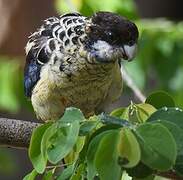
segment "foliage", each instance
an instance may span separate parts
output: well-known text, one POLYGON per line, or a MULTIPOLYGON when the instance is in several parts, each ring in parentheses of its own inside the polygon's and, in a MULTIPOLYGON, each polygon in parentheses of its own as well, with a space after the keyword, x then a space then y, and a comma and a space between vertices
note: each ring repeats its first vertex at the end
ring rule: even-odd
POLYGON ((157 92, 149 96, 147 100, 150 104, 136 104, 132 103, 127 107, 119 108, 115 110, 109 115, 103 113, 97 116, 96 115, 86 119, 80 110, 72 107, 66 109, 65 113, 59 121, 44 124, 35 129, 32 136, 29 151, 29 156, 35 169, 23 179, 33 180, 39 174, 43 174, 47 173, 47 169, 50 169, 49 173, 50 179, 65 180, 69 179, 74 180, 86 179, 91 180, 98 177, 102 180, 112 180, 124 179, 125 176, 136 178, 145 178, 151 176, 155 179, 155 174, 159 174, 170 171, 174 171, 181 176, 183 176, 182 164, 183 160, 183 144, 182 140, 183 136, 183 110, 174 106, 173 99, 167 93, 161 92, 157 92), (161 104, 161 107, 155 108, 153 105, 155 100, 161 104), (157 100, 160 95, 167 98, 157 100), (60 167, 65 167, 61 171, 60 167))

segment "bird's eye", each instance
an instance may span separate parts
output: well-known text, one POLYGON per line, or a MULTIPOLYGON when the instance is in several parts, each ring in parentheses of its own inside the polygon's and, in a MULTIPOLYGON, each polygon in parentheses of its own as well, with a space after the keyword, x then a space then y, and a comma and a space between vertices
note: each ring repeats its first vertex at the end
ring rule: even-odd
POLYGON ((112 32, 108 32, 108 35, 111 36, 112 36, 112 32))
POLYGON ((131 46, 135 44, 135 41, 134 40, 130 40, 128 43, 129 46, 131 46))
POLYGON ((107 37, 111 40, 109 41, 113 41, 114 39, 114 35, 111 31, 107 31, 109 32, 106 32, 107 37))

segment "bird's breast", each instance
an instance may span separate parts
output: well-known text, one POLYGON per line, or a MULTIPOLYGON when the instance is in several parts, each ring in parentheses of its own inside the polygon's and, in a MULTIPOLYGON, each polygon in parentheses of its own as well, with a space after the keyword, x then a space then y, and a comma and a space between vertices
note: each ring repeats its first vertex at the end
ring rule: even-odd
POLYGON ((91 113, 95 112, 96 108, 100 105, 107 95, 110 86, 112 81, 112 65, 108 65, 108 67, 96 65, 89 65, 84 68, 80 69, 80 71, 68 77, 67 75, 60 77, 60 80, 56 79, 55 81, 53 74, 49 76, 49 72, 45 73, 45 75, 42 74, 42 76, 34 88, 31 99, 33 107, 35 111, 38 118, 46 121, 49 120, 55 120, 59 118, 63 113, 66 107, 72 106, 80 109, 86 116, 91 113))

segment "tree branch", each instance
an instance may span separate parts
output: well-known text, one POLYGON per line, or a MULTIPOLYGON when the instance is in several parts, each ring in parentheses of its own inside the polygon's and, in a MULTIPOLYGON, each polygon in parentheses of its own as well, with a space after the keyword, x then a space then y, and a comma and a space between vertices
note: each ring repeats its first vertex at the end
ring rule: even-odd
POLYGON ((140 90, 136 85, 135 83, 126 70, 123 64, 121 64, 121 71, 123 79, 126 84, 133 92, 138 99, 142 102, 144 102, 146 98, 140 90))
POLYGON ((10 147, 21 148, 28 148, 31 136, 33 129, 42 124, 38 123, 37 123, 25 121, 12 119, 2 118, 0 118, 0 146, 10 147))

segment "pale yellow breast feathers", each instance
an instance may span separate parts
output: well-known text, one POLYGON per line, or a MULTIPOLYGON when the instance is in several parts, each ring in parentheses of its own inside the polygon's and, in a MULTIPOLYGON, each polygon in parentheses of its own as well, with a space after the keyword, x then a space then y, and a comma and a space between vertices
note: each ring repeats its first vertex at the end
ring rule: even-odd
POLYGON ((72 78, 68 79, 68 77, 63 74, 58 74, 58 72, 51 70, 49 66, 45 66, 41 71, 41 77, 36 85, 33 90, 31 100, 32 100, 32 104, 38 118, 45 121, 52 120, 57 120, 63 113, 66 107, 73 106, 79 108, 86 116, 92 112, 96 112, 99 109, 104 109, 104 105, 105 106, 115 100, 120 96, 122 89, 122 83, 120 70, 119 66, 116 61, 115 64, 97 65, 88 65, 80 69, 79 72, 75 73, 72 78))

